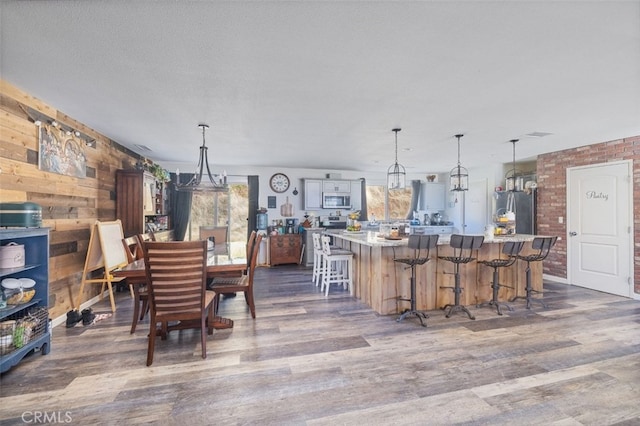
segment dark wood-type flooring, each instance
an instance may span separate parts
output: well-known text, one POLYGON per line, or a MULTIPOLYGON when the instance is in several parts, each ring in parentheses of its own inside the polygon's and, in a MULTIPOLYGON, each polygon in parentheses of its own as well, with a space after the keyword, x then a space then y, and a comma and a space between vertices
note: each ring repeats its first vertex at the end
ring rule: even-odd
MULTIPOLYGON (((461 312, 445 319, 443 311, 432 311, 425 329, 414 316, 398 324, 395 316, 380 316, 342 289, 332 288, 327 299, 311 282, 311 270, 296 266, 283 266, 259 269, 256 278, 257 318, 253 321, 241 295, 221 300, 221 314, 236 321, 233 329, 216 331, 207 341, 208 359, 201 359, 198 331, 172 331, 168 341, 158 341, 153 366, 146 367, 148 319, 139 324, 135 334, 129 335, 132 303, 128 292, 118 292, 117 313, 91 326, 54 327, 50 355, 33 354, 0 378, 0 424, 22 424, 36 413, 56 413, 71 424, 296 425, 523 425, 640 425, 640 302, 558 283, 545 283, 546 310, 535 304, 529 312, 521 300, 512 304, 516 310, 499 317, 493 309, 469 307, 477 318, 474 322, 461 312)), ((110 312, 107 298, 92 308, 97 313, 110 312)))

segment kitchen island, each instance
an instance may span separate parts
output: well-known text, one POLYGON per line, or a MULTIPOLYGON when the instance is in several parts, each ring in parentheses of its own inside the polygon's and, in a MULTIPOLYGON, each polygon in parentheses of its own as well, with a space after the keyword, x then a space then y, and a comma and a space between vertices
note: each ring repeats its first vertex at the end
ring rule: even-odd
MULTIPOLYGON (((410 270, 405 265, 394 262, 393 258, 412 257, 414 252, 407 247, 408 239, 390 240, 380 236, 379 232, 365 231, 359 232, 335 231, 330 233, 334 238, 334 245, 350 250, 354 253, 354 285, 353 294, 374 309, 377 313, 385 315, 399 313, 410 307, 410 302, 398 300, 398 298, 409 299, 410 293, 410 270)), ((454 284, 453 265, 436 257, 454 254, 449 244, 450 235, 440 235, 437 248, 430 253, 431 260, 425 264, 416 268, 416 306, 418 310, 435 310, 454 302, 454 294, 451 289, 454 284)), ((491 300, 492 291, 491 286, 493 270, 474 261, 460 266, 462 289, 460 303, 472 308, 477 304, 491 300)), ((500 268, 500 283, 511 287, 500 287, 500 301, 507 301, 516 296, 525 296, 525 278, 526 262, 518 260, 512 267, 500 268)), ((526 241, 522 254, 531 253, 531 243, 535 235, 512 235, 486 240, 476 255, 476 260, 487 260, 501 257, 502 244, 507 241, 526 241)), ((542 264, 534 261, 531 265, 532 275, 532 286, 534 290, 542 292, 542 264)))

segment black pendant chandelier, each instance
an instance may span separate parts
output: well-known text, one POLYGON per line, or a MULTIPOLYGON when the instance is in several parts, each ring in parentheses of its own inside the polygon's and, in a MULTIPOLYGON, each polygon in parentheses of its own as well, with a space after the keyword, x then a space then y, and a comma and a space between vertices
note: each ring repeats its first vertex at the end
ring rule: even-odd
POLYGON ((505 177, 505 181, 506 191, 517 192, 521 190, 521 181, 519 184, 518 180, 522 178, 520 177, 521 173, 516 167, 515 150, 515 144, 520 140, 516 139, 509 140, 513 146, 513 151, 512 168, 506 173, 505 177))
POLYGON ((397 135, 401 128, 395 128, 391 130, 395 133, 395 163, 388 168, 387 188, 390 190, 404 189, 406 185, 406 172, 404 166, 398 163, 397 150, 397 135))
POLYGON ((460 139, 465 135, 461 134, 454 135, 457 139, 457 166, 452 169, 450 173, 450 191, 467 191, 469 187, 468 176, 468 172, 466 168, 461 166, 460 159, 460 139))
POLYGON ((229 188, 227 183, 226 172, 222 176, 218 175, 218 180, 212 175, 209 167, 207 153, 208 148, 206 147, 205 138, 205 130, 210 127, 206 124, 202 123, 197 126, 202 127, 202 145, 200 148, 200 153, 198 165, 195 174, 187 183, 183 184, 180 183, 180 179, 179 172, 176 172, 177 178, 177 182, 176 187, 178 191, 197 192, 228 192, 229 188), (205 175, 208 179, 203 180, 203 175, 205 175), (206 176, 204 173, 206 166, 206 176))

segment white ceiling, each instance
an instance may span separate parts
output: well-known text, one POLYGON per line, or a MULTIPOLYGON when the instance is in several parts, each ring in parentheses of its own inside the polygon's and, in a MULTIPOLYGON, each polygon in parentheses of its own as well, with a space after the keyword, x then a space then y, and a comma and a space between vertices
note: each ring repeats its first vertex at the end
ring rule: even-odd
POLYGON ((1 1, 1 77, 115 141, 171 169, 191 170, 195 165, 202 138, 198 122, 208 122, 207 141, 212 167, 255 166, 330 169, 378 172, 387 170, 394 157, 394 127, 400 127, 398 157, 409 173, 448 172, 456 163, 455 133, 463 133, 460 162, 469 168, 512 160, 510 139, 519 138, 516 155, 519 161, 543 153, 640 134, 640 1, 445 1, 308 2, 182 1, 153 1, 1 1), (535 131, 553 134, 542 138, 527 136, 535 131))

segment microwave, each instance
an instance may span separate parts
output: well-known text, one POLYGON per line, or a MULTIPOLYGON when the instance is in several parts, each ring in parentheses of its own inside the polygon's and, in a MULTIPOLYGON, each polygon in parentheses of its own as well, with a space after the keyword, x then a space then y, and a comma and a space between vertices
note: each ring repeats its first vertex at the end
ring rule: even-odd
POLYGON ((326 209, 341 208, 351 208, 351 197, 350 193, 323 193, 322 202, 322 208, 326 209))

